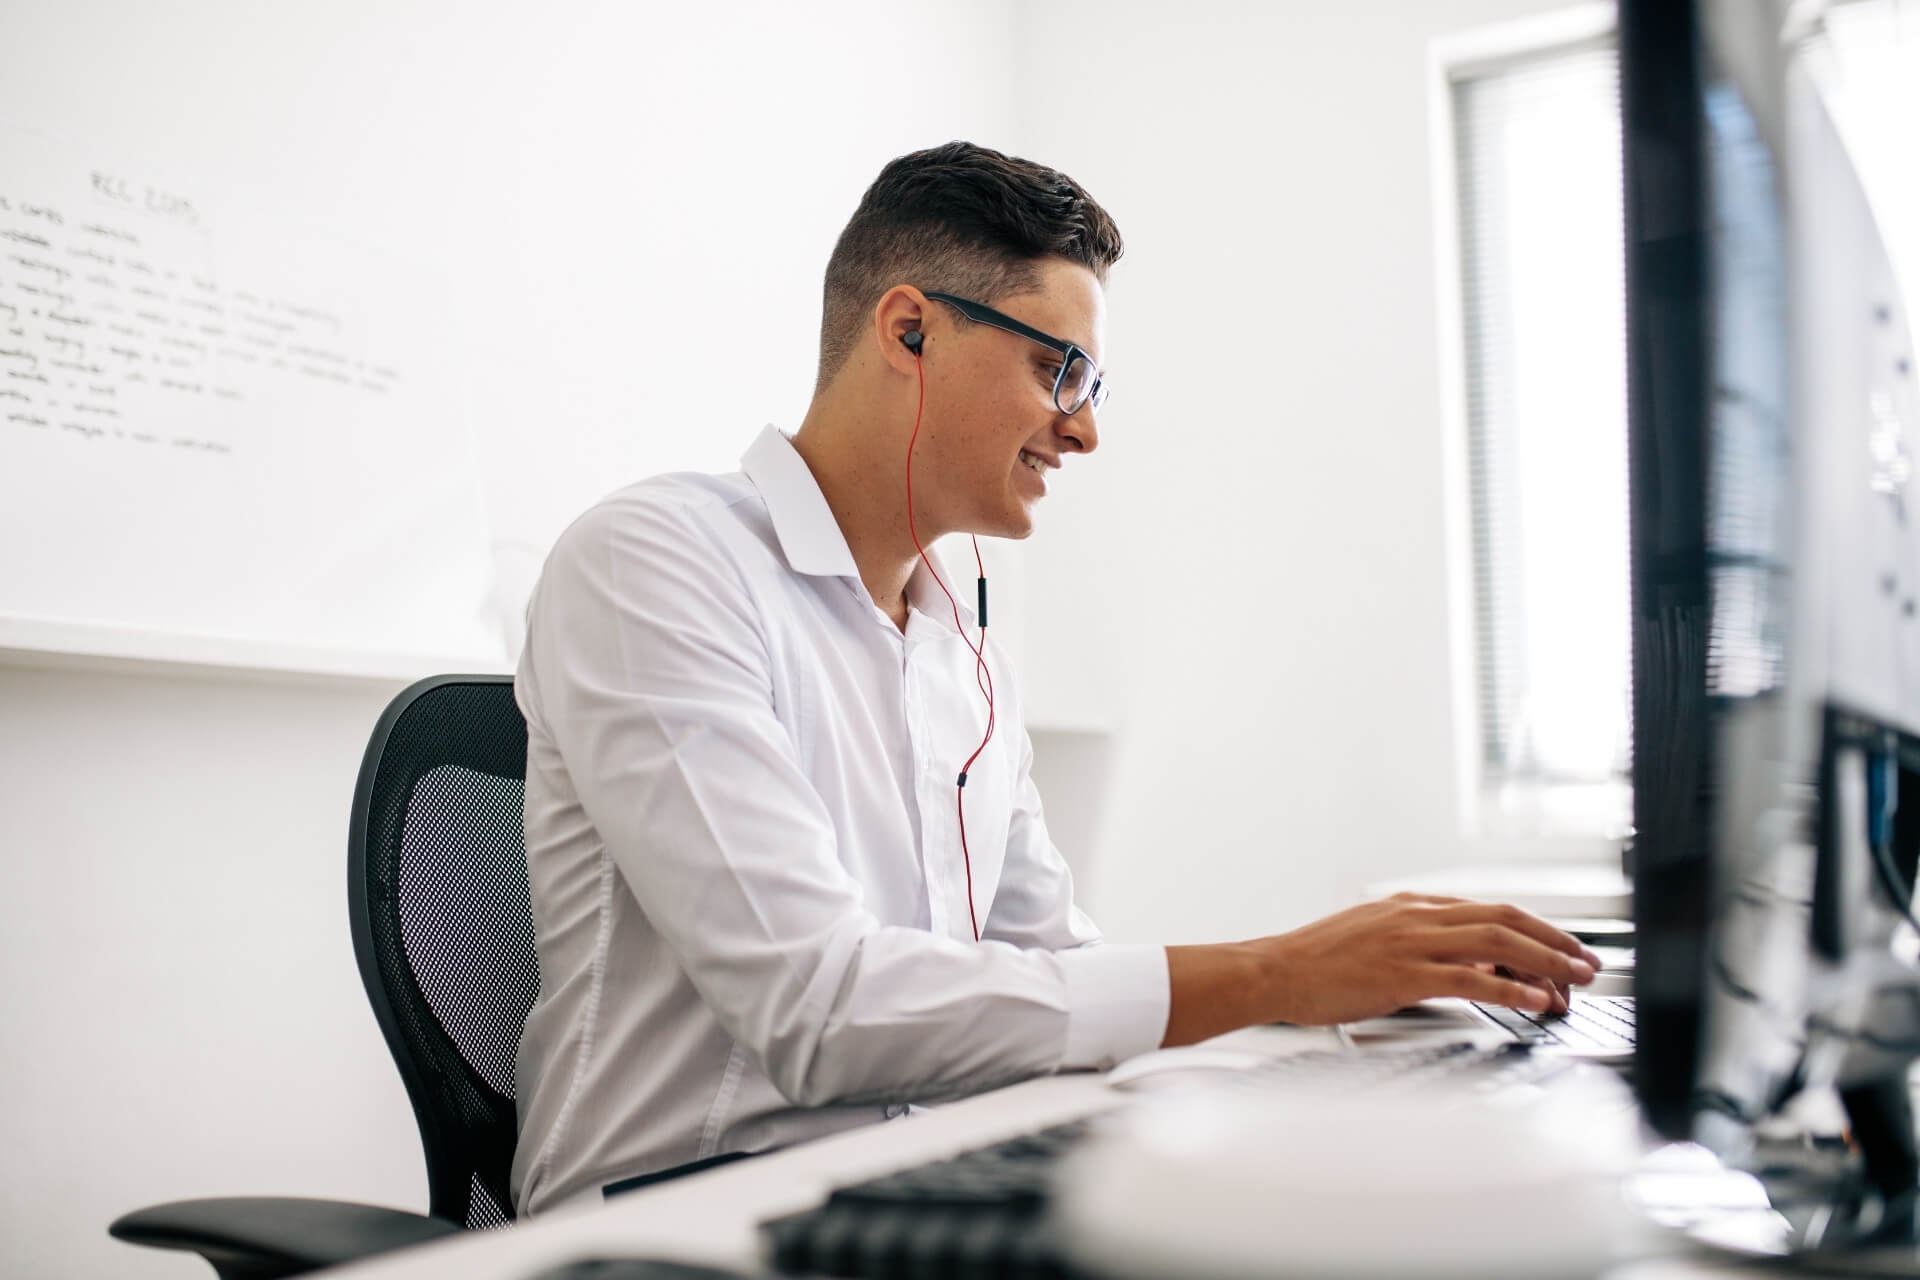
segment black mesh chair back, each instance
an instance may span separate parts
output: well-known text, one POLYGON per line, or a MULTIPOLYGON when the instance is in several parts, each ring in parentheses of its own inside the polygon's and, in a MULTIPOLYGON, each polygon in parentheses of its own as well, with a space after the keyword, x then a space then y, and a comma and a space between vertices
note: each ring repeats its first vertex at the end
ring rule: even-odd
POLYGON ((539 985, 522 828, 527 731, 506 676, 440 676, 419 682, 398 695, 377 724, 358 778, 350 836, 350 916, 356 955, 371 1003, 411 1098, 426 1155, 432 1215, 473 1228, 503 1224, 515 1216, 507 1184, 516 1139, 515 1064, 518 1040, 539 985))

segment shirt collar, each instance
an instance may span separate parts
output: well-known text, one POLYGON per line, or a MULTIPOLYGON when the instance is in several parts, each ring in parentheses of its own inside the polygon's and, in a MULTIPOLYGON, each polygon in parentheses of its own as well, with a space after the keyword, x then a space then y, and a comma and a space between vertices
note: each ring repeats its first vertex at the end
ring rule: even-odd
MULTIPOLYGON (((760 493, 788 564, 795 572, 812 576, 845 577, 860 585, 859 572, 844 535, 807 463, 780 430, 769 424, 742 457, 742 470, 760 493)), ((915 566, 906 587, 911 607, 951 630, 954 612, 923 564, 915 566)), ((964 626, 974 626, 973 591, 963 592, 937 551, 928 555, 953 593, 964 626)))
POLYGON ((761 494, 784 555, 793 571, 806 575, 860 578, 844 535, 807 464, 783 433, 771 425, 765 427, 742 459, 743 470, 761 494))

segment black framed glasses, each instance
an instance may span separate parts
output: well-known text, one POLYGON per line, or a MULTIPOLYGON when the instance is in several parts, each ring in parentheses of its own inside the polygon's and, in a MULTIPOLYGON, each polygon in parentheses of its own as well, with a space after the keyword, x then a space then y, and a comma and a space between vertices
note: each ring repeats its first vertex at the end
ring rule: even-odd
POLYGON ((1053 400, 1061 413, 1070 416, 1089 403, 1097 410, 1106 400, 1108 389, 1101 371, 1091 357, 1075 344, 1052 336, 983 304, 945 293, 928 292, 925 297, 952 307, 970 319, 1031 340, 1057 353, 1062 359, 1054 379, 1053 400))

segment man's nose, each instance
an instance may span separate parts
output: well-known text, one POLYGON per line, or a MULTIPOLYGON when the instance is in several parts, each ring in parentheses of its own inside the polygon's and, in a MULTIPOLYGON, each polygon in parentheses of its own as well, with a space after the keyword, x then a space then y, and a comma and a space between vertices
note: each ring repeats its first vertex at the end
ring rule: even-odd
POLYGON ((1071 444, 1070 452, 1091 453, 1098 446, 1098 427, 1094 407, 1089 402, 1072 415, 1062 415, 1056 433, 1061 439, 1064 446, 1071 444))

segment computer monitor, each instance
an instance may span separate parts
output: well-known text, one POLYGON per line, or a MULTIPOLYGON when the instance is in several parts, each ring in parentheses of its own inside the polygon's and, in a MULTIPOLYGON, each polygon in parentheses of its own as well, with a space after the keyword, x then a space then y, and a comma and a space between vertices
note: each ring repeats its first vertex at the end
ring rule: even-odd
POLYGON ((1620 15, 1627 242, 1638 1042, 1634 1085, 1648 1121, 1665 1136, 1701 1141, 1736 1160, 1800 1093, 1831 1088, 1843 1100, 1860 1157, 1852 1184, 1831 1184, 1800 1245, 1912 1242, 1916 1162, 1905 1076, 1920 1047, 1920 942, 1900 931, 1910 907, 1920 824, 1920 496, 1911 465, 1920 404, 1900 296, 1867 200, 1818 90, 1819 6, 1775 0, 1621 0, 1620 15))

